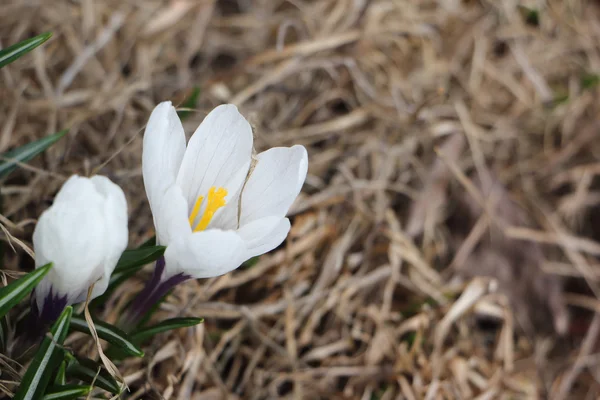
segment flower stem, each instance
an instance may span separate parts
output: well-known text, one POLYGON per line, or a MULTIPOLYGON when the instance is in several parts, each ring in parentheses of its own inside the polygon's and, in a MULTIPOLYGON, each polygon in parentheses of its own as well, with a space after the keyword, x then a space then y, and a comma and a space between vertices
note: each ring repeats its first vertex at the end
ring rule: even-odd
POLYGON ((145 304, 150 296, 156 289, 158 286, 165 267, 165 261, 162 255, 156 262, 155 268, 153 274, 151 278, 146 284, 144 288, 137 296, 129 306, 129 310, 128 314, 136 313, 145 307, 145 304))
POLYGON ((147 314, 151 311, 155 304, 172 289, 179 284, 187 280, 191 277, 181 273, 165 279, 163 277, 165 266, 165 262, 164 257, 160 257, 157 261, 153 275, 144 288, 136 297, 130 305, 127 311, 123 316, 121 320, 121 327, 126 331, 136 328, 147 314))

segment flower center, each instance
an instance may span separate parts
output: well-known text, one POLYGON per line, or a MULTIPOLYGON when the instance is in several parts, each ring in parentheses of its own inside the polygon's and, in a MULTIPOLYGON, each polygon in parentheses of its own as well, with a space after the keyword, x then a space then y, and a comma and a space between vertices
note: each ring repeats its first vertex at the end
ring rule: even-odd
POLYGON ((205 196, 199 196, 195 203, 189 218, 189 222, 193 232, 205 230, 209 224, 217 210, 226 205, 225 197, 226 197, 228 193, 226 189, 222 187, 216 188, 214 186, 209 189, 207 196, 207 204, 200 220, 194 229, 194 222, 200 211, 201 206, 205 196))

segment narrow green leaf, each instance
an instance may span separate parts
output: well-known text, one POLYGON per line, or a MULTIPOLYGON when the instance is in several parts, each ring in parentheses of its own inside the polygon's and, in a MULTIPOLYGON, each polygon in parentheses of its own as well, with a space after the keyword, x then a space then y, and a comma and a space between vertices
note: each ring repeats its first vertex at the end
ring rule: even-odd
POLYGON ((0 177, 5 177, 17 167, 19 163, 23 163, 28 161, 48 148, 64 136, 67 132, 67 130, 63 130, 30 143, 24 145, 18 148, 8 151, 0 156, 0 177))
MULTIPOLYGON (((5 242, 1 240, 0 245, 0 269, 4 269, 5 265, 5 256, 4 258, 5 252, 5 242)), ((4 214, 4 198, 0 193, 0 214, 4 214)))
POLYGON ((539 26, 540 22, 539 12, 535 9, 531 9, 527 14, 525 19, 526 23, 532 26, 539 26))
POLYGON ((140 329, 136 331, 130 336, 132 340, 136 343, 140 343, 149 338, 163 332, 175 329, 194 326, 199 324, 205 321, 201 318, 173 318, 161 322, 155 325, 145 328, 140 329))
POLYGON ((156 236, 153 236, 141 244, 138 248, 140 248, 156 246, 156 236))
MULTIPOLYGON (((191 93, 179 108, 190 109, 195 109, 201 91, 199 87, 194 87, 191 93)), ((183 122, 186 118, 190 115, 191 111, 185 110, 177 111, 178 115, 183 122)))
POLYGON ((49 271, 52 266, 51 262, 33 271, 4 287, 0 288, 0 318, 7 314, 10 309, 20 302, 23 298, 27 296, 49 271))
POLYGON ((3 316, 5 317, 0 317, 0 353, 3 353, 6 349, 7 345, 7 341, 9 333, 9 326, 7 318, 7 316, 3 316))
POLYGON ((590 73, 586 74, 584 74, 580 79, 581 85, 583 89, 591 89, 597 86, 600 82, 600 76, 596 74, 590 73))
POLYGON ((125 281, 137 273, 137 269, 121 272, 114 272, 111 276, 109 280, 109 284, 106 291, 100 296, 92 300, 90 304, 90 310, 94 310, 100 305, 105 303, 110 297, 115 290, 125 281))
POLYGON ((555 95, 550 105, 553 107, 555 107, 561 104, 566 103, 569 101, 569 95, 565 93, 559 93, 555 95))
POLYGON ((249 269, 251 268, 259 262, 260 256, 256 256, 254 257, 253 257, 244 262, 240 267, 240 269, 249 269))
POLYGON ((14 61, 32 50, 40 45, 46 41, 52 36, 52 32, 48 32, 20 42, 10 46, 4 49, 0 50, 0 68, 14 61))
POLYGON ((68 385, 59 385, 51 387, 47 390, 42 400, 68 400, 77 399, 81 397, 86 396, 90 393, 92 387, 88 385, 82 385, 70 384, 68 385))
POLYGON ((166 248, 165 246, 147 246, 136 249, 127 250, 123 253, 116 266, 115 272, 122 272, 141 267, 149 263, 156 261, 159 257, 163 255, 166 248))
POLYGON ((64 350, 62 346, 68 332, 71 318, 73 310, 71 306, 67 306, 50 330, 50 334, 45 337, 35 355, 33 360, 22 378, 21 383, 13 400, 36 400, 42 398, 46 388, 54 370, 58 367, 63 358, 64 350))
POLYGON ((76 360, 72 361, 67 368, 67 375, 70 377, 75 378, 87 383, 92 384, 92 382, 98 387, 103 389, 113 394, 120 394, 121 389, 118 383, 106 370, 102 365, 90 359, 77 357, 76 360))
MULTIPOLYGON (((93 300, 90 307, 92 309, 105 302, 119 285, 132 276, 145 265, 155 261, 164 254, 166 247, 150 245, 148 241, 137 249, 127 250, 123 253, 114 271, 109 280, 108 287, 104 294, 93 300)), ((154 241, 154 237, 150 240, 154 241)))
MULTIPOLYGON (((54 381, 55 385, 59 385, 58 386, 67 384, 66 383, 66 371, 67 361, 63 360, 60 365, 59 369, 57 371, 56 376, 54 381)), ((71 323, 72 325, 73 320, 72 318, 71 323)))
POLYGON ((521 5, 518 6, 518 11, 519 11, 525 23, 531 26, 538 27, 540 23, 540 17, 539 12, 536 8, 531 8, 521 5))
MULTIPOLYGON (((144 357, 144 352, 132 342, 127 334, 118 328, 110 324, 100 321, 94 321, 94 322, 98 337, 123 350, 130 355, 138 357, 144 357)), ((84 317, 79 315, 73 315, 71 322, 71 329, 80 332, 91 334, 87 323, 84 317)))
POLYGON ((91 302, 90 306, 90 310, 95 309, 98 305, 103 304, 107 301, 112 294, 119 285, 132 276, 135 275, 138 269, 129 270, 120 272, 114 272, 111 276, 109 280, 109 284, 107 289, 104 294, 96 298, 91 302))

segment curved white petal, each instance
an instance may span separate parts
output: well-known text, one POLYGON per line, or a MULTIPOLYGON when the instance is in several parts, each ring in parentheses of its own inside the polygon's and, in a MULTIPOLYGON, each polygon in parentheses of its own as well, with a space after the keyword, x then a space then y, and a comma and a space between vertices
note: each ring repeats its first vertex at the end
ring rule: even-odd
POLYGON ((271 216, 283 218, 298 195, 306 178, 308 163, 308 158, 306 150, 303 146, 297 145, 290 148, 279 147, 270 149, 259 154, 257 163, 244 188, 241 199, 241 207, 240 226, 244 226, 250 222, 271 216))
POLYGON ((188 221, 187 208, 187 203, 182 193, 181 188, 175 184, 165 190, 162 196, 157 199, 153 212, 153 217, 155 226, 157 241, 157 245, 170 245, 176 238, 189 236, 192 231, 188 221))
POLYGON ((98 193, 102 196, 104 201, 110 206, 110 209, 106 210, 107 215, 115 218, 122 222, 127 222, 127 203, 125 195, 121 187, 116 184, 106 177, 105 176, 95 175, 89 179, 98 193))
POLYGON ((156 204, 167 189, 174 184, 186 149, 185 134, 180 120, 171 102, 167 101, 157 105, 151 114, 146 127, 143 139, 142 166, 143 181, 152 211, 155 211, 156 204))
POLYGON ((208 278, 222 275, 239 267, 244 260, 246 249, 244 242, 234 231, 209 230, 197 232, 175 241, 168 246, 165 252, 165 278, 181 273, 188 275, 194 278, 208 278))
POLYGON ((128 240, 128 227, 127 204, 125 196, 122 189, 117 185, 104 176, 95 176, 90 179, 100 194, 104 195, 104 218, 106 225, 105 233, 106 235, 106 246, 104 264, 104 272, 101 279, 95 283, 92 294, 92 298, 102 295, 107 289, 112 272, 113 272, 120 257, 127 246, 128 240))
POLYGON ((274 249, 282 243, 288 235, 290 228, 290 222, 288 218, 272 217, 267 217, 249 223, 241 227, 237 232, 246 242, 246 259, 266 253, 274 249))
POLYGON ((224 187, 228 192, 226 199, 229 203, 242 184, 250 164, 253 138, 250 125, 234 105, 220 105, 210 112, 197 129, 189 141, 177 178, 177 183, 181 187, 188 204, 188 213, 190 213, 199 196, 205 196, 211 187, 224 187))
POLYGON ((64 202, 71 203, 77 203, 86 204, 90 206, 99 206, 102 202, 102 196, 99 196, 96 188, 93 182, 89 178, 76 175, 72 175, 63 185, 59 190, 54 199, 53 204, 64 203, 64 202))
POLYGON ((231 186, 239 186, 238 190, 234 194, 228 193, 227 200, 226 198, 227 203, 224 207, 218 210, 208 227, 211 228, 215 228, 223 230, 236 230, 238 227, 238 219, 240 195, 243 187, 243 183, 246 179, 248 174, 248 170, 250 163, 248 163, 232 178, 231 182, 232 182, 231 186))
MULTIPOLYGON (((33 238, 33 243, 36 254, 36 268, 52 261, 54 265, 44 279, 45 283, 36 288, 36 299, 40 309, 51 285, 55 295, 67 296, 67 304, 71 304, 84 293, 91 284, 103 276, 105 255, 107 248, 106 240, 107 236, 103 209, 92 202, 82 202, 80 197, 70 201, 62 201, 55 204, 42 214, 34 231, 33 238)), ((88 185, 82 185, 84 191, 88 185)))

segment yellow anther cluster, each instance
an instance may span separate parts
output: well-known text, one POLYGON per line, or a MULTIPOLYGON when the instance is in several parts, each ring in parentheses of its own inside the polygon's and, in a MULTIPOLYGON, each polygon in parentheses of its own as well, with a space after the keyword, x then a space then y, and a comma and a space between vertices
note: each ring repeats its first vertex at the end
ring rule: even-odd
POLYGON ((189 218, 189 222, 194 232, 205 230, 214 216, 217 210, 226 205, 225 197, 226 197, 228 193, 226 189, 222 187, 217 188, 211 187, 208 192, 207 197, 207 203, 205 209, 199 222, 194 229, 194 222, 200 211, 201 206, 205 197, 200 195, 195 203, 189 218))

